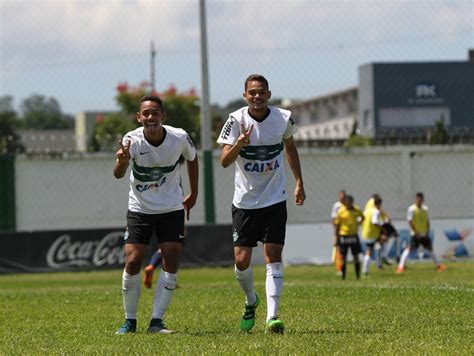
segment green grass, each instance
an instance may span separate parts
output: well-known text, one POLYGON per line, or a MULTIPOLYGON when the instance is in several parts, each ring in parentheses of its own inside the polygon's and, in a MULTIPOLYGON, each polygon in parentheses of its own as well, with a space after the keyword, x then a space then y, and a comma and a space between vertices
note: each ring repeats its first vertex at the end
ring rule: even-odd
POLYGON ((395 275, 393 267, 379 271, 372 269, 369 279, 355 281, 353 267, 349 267, 349 279, 344 282, 335 276, 333 267, 291 266, 285 268, 285 282, 280 310, 286 329, 285 335, 264 334, 265 302, 265 272, 262 266, 254 267, 256 288, 262 297, 262 303, 258 311, 257 324, 252 333, 244 334, 238 331, 239 320, 243 305, 243 295, 234 276, 232 268, 181 269, 178 278, 178 288, 166 317, 167 326, 178 331, 172 335, 151 335, 146 333, 152 306, 152 291, 143 289, 140 302, 138 330, 136 334, 119 336, 114 334, 123 320, 121 293, 121 271, 0 275, 0 354, 151 354, 256 354, 386 353, 473 354, 474 263, 470 262, 449 263, 444 273, 435 273, 432 263, 412 264, 403 275, 395 275))

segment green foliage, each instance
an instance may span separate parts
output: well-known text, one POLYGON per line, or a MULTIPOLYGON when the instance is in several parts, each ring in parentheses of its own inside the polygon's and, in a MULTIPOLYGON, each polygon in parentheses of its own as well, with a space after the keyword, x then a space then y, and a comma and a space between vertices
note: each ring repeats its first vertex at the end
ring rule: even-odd
POLYGON ((378 270, 372 265, 369 278, 358 281, 354 278, 353 264, 348 267, 348 280, 342 281, 332 266, 290 266, 285 268, 285 282, 280 308, 280 316, 285 323, 286 331, 284 335, 264 334, 265 304, 265 267, 254 266, 256 291, 264 298, 257 314, 257 323, 252 333, 244 334, 238 330, 244 299, 231 267, 186 269, 179 270, 177 288, 165 319, 168 326, 178 332, 172 335, 152 335, 146 333, 153 302, 153 290, 142 289, 138 312, 138 330, 135 335, 114 335, 123 320, 121 292, 121 270, 95 272, 0 275, 0 322, 3 327, 0 333, 0 354, 60 354, 73 355, 86 354, 143 355, 154 354, 340 354, 474 354, 472 332, 474 325, 472 315, 473 305, 472 301, 474 262, 457 262, 448 264, 448 269, 442 273, 435 272, 432 262, 411 264, 406 272, 400 275, 394 273, 395 267, 378 270))
POLYGON ((174 93, 170 93, 164 92, 163 101, 166 113, 166 119, 165 124, 184 129, 192 137, 195 144, 198 145, 200 141, 200 129, 199 106, 196 105, 197 97, 193 96, 174 93))
POLYGON ((371 146, 373 145, 373 140, 372 138, 358 135, 352 135, 345 141, 344 146, 348 148, 354 147, 371 146))
POLYGON ((104 120, 96 125, 94 139, 95 139, 92 143, 93 147, 95 145, 96 150, 106 150, 108 151, 117 149, 118 145, 117 143, 123 136, 127 132, 135 129, 138 125, 137 121, 131 119, 123 113, 120 112, 111 114, 105 117, 104 120))
POLYGON ((23 146, 20 142, 20 138, 15 129, 21 125, 13 108, 13 100, 11 96, 5 96, 0 98, 0 153, 13 153, 24 150, 23 146))
POLYGON ((172 85, 162 93, 153 93, 150 88, 149 83, 143 82, 134 88, 125 83, 120 83, 117 87, 116 101, 122 111, 118 114, 113 114, 113 119, 108 117, 102 122, 96 125, 94 138, 92 144, 95 150, 109 150, 115 148, 117 139, 123 136, 126 132, 140 126, 136 119, 136 115, 139 110, 139 101, 142 96, 152 94, 157 95, 162 98, 166 115, 166 119, 165 124, 181 128, 188 132, 193 139, 194 143, 198 144, 200 136, 199 106, 196 105, 198 99, 194 89, 183 92, 178 92, 176 88, 172 85))
POLYGON ((71 122, 65 118, 61 111, 60 105, 55 98, 47 98, 41 95, 35 94, 22 101, 21 108, 23 115, 23 119, 25 128, 30 129, 48 130, 49 129, 63 129, 71 127, 71 122))
POLYGON ((444 117, 441 117, 439 121, 438 119, 435 124, 434 129, 430 138, 430 144, 446 144, 448 141, 448 134, 446 128, 445 130, 444 121, 444 117))

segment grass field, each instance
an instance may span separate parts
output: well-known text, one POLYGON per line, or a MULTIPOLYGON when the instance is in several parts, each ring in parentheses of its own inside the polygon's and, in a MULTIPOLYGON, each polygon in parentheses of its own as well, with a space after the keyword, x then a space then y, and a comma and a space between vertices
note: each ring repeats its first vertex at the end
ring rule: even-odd
MULTIPOLYGON (((172 335, 146 334, 152 304, 152 290, 142 289, 137 334, 115 336, 116 330, 123 320, 121 296, 121 271, 0 275, 0 354, 165 354, 247 354, 396 353, 463 354, 470 355, 474 354, 474 279, 474 262, 457 262, 448 264, 448 269, 442 273, 435 272, 432 263, 411 264, 405 274, 396 275, 392 267, 380 271, 372 270, 369 278, 356 282, 352 265, 349 270, 349 279, 344 282, 337 278, 332 267, 292 266, 285 268, 285 283, 280 311, 286 327, 285 335, 264 334, 265 301, 258 311, 257 324, 252 333, 244 334, 237 330, 243 305, 243 296, 234 277, 232 268, 181 269, 178 279, 179 285, 166 318, 167 326, 178 331, 172 335)), ((264 267, 254 268, 256 288, 264 300, 264 267)))

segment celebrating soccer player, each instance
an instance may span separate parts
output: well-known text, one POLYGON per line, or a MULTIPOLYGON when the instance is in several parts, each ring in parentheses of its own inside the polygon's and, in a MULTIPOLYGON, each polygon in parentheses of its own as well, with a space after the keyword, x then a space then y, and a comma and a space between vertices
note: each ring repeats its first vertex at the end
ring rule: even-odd
POLYGON ((117 334, 126 334, 136 331, 137 319, 137 307, 140 294, 140 269, 143 263, 145 250, 153 233, 156 233, 162 257, 162 267, 155 291, 152 316, 148 332, 166 334, 172 332, 163 324, 163 317, 171 301, 176 285, 178 262, 178 255, 182 248, 184 237, 184 226, 185 210, 188 217, 190 209, 195 205, 198 192, 198 162, 195 148, 189 136, 184 130, 167 125, 163 125, 165 114, 161 99, 155 96, 145 96, 140 99, 140 107, 136 118, 143 126, 127 133, 124 137, 116 154, 117 158, 114 168, 114 176, 119 179, 124 176, 131 160, 130 186, 127 219, 127 228, 124 237, 126 260, 122 278, 123 303, 125 314, 125 323, 118 329, 117 334), (190 185, 190 193, 184 198, 180 179, 179 164, 181 155, 186 159, 188 176, 190 185))
POLYGON ((246 298, 245 306, 240 325, 241 331, 250 331, 255 323, 255 314, 260 300, 254 288, 252 268, 250 264, 253 249, 260 240, 263 246, 266 268, 266 289, 267 307, 266 328, 268 332, 279 333, 284 332, 284 324, 278 317, 278 310, 283 284, 282 252, 285 241, 285 234, 287 217, 286 202, 287 197, 285 173, 283 163, 285 154, 296 181, 295 196, 295 205, 302 205, 306 199, 298 153, 293 138, 296 128, 289 111, 268 105, 271 94, 267 80, 261 75, 255 74, 248 77, 245 82, 243 96, 249 105, 230 114, 217 141, 222 146, 221 163, 224 168, 235 162, 235 186, 232 209, 235 273, 246 298))

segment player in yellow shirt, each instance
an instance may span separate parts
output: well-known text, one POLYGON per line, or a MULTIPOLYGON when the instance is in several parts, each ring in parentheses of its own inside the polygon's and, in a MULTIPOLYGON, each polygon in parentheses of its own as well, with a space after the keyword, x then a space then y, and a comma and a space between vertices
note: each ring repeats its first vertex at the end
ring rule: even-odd
MULTIPOLYGON (((374 244, 372 251, 375 251, 375 257, 377 266, 380 270, 382 267, 382 263, 388 265, 392 265, 388 258, 388 248, 386 248, 387 243, 390 237, 396 238, 397 248, 396 247, 397 255, 397 261, 399 261, 399 246, 398 248, 399 240, 399 236, 398 232, 394 226, 392 225, 390 217, 382 205, 377 208, 380 212, 380 218, 383 222, 380 231, 379 236, 374 244)), ((370 211, 374 208, 374 201, 375 197, 381 197, 377 194, 373 194, 373 196, 368 200, 364 209, 364 217, 370 211)), ((364 234, 364 224, 363 227, 362 239, 367 238, 364 234)), ((365 225, 371 224, 366 220, 365 225)))
POLYGON ((428 215, 428 208, 424 203, 424 194, 420 192, 416 194, 415 203, 408 208, 407 219, 410 226, 411 240, 410 244, 404 250, 401 256, 399 265, 395 273, 402 273, 404 270, 404 266, 411 250, 412 249, 417 249, 421 245, 427 250, 428 250, 436 266, 436 271, 441 272, 447 268, 438 261, 433 251, 431 240, 429 236, 430 225, 428 215))
MULTIPOLYGON (((338 245, 337 244, 337 239, 338 238, 334 237, 333 246, 332 257, 332 261, 334 262, 336 269, 336 273, 338 276, 342 276, 342 260, 338 245)), ((346 190, 340 190, 338 194, 338 201, 334 203, 331 212, 331 222, 335 227, 335 220, 338 212, 340 208, 344 205, 343 203, 346 197, 346 190)))
POLYGON ((363 272, 365 276, 368 276, 368 272, 371 260, 371 256, 374 252, 374 249, 377 244, 379 245, 379 256, 380 254, 380 243, 378 242, 381 238, 382 234, 382 228, 384 224, 384 218, 382 210, 382 200, 378 194, 374 194, 367 204, 364 213, 364 220, 362 224, 362 239, 366 246, 366 249, 363 261, 363 272))
POLYGON ((353 196, 347 195, 344 202, 344 206, 340 208, 336 216, 335 223, 335 234, 342 258, 342 279, 344 280, 346 276, 347 253, 350 248, 354 261, 357 280, 360 278, 360 267, 359 254, 361 251, 360 243, 358 235, 358 230, 359 226, 364 219, 364 217, 360 209, 354 205, 353 196))

